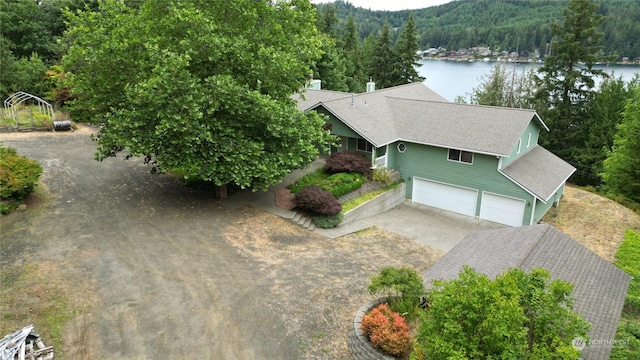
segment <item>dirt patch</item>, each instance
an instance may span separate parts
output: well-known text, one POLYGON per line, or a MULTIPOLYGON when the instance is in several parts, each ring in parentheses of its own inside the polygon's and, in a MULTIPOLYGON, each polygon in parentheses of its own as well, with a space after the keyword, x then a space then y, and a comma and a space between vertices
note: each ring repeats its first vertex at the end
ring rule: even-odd
MULTIPOLYGON (((26 156, 38 160, 44 168, 42 182, 48 186, 51 201, 39 212, 29 204, 26 211, 10 215, 11 221, 1 221, 2 273, 4 294, 12 292, 29 295, 17 298, 10 304, 3 300, 1 313, 18 320, 0 318, 0 328, 11 331, 47 318, 40 310, 48 308, 50 303, 60 305, 58 313, 71 315, 63 320, 61 343, 56 349, 56 359, 168 358, 231 359, 348 359, 346 340, 349 325, 357 309, 372 297, 366 290, 370 277, 386 266, 408 266, 422 272, 443 253, 376 228, 332 240, 308 231, 276 216, 235 203, 233 196, 224 201, 218 201, 170 176, 150 174, 142 161, 111 158, 98 163, 93 158, 95 145, 85 133, 2 134, 0 139, 26 156)), ((51 324, 35 327, 44 334, 55 330, 51 324)))
POLYGON ((55 136, 64 136, 85 135, 89 135, 98 131, 93 125, 81 123, 77 123, 76 126, 77 128, 72 131, 59 131, 55 132, 51 131, 28 131, 12 132, 0 133, 0 136, 10 139, 23 139, 44 137, 55 136))
POLYGON ((542 220, 553 225, 561 231, 609 261, 615 261, 615 255, 624 238, 625 230, 630 229, 640 231, 640 216, 629 209, 607 198, 573 187, 567 186, 559 206, 551 209, 542 220))
POLYGON ((349 357, 346 340, 353 317, 360 306, 373 298, 366 289, 372 276, 378 274, 384 266, 406 266, 422 272, 435 263, 444 253, 375 227, 333 240, 329 239, 295 226, 276 216, 254 209, 245 209, 232 228, 224 235, 228 242, 244 256, 251 259, 271 285, 268 292, 274 297, 266 303, 273 311, 279 313, 287 327, 287 335, 303 334, 302 345, 306 359, 344 359, 349 357))

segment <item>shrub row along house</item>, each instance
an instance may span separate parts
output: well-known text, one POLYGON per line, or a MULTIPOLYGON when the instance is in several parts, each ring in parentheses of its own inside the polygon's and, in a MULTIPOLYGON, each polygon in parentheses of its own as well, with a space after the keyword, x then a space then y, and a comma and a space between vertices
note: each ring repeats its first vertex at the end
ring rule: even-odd
POLYGON ((557 204, 563 193, 565 182, 576 171, 573 167, 538 144, 540 131, 549 131, 542 119, 532 110, 450 103, 420 82, 379 90, 370 81, 366 93, 356 94, 309 88, 301 95, 293 95, 301 111, 317 111, 328 116, 326 128, 340 138, 340 145, 331 151, 356 150, 370 157, 373 165, 397 170, 406 182, 406 197, 414 202, 481 219, 512 226, 532 225, 538 222, 550 207, 557 204))

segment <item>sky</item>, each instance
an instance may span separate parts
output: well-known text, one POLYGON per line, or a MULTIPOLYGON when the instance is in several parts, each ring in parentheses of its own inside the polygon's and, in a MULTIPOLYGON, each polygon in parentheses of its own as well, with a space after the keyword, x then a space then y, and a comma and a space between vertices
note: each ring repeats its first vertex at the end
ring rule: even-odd
MULTIPOLYGON (((438 5, 450 2, 451 0, 344 0, 350 3, 357 7, 374 10, 386 10, 393 11, 411 9, 419 9, 438 5)), ((333 2, 332 0, 311 0, 312 3, 322 3, 333 2)))

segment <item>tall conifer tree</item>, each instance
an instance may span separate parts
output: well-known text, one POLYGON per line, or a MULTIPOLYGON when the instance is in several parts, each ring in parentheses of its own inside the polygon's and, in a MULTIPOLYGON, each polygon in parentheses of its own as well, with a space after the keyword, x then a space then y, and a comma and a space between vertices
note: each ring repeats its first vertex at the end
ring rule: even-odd
POLYGON ((421 66, 418 62, 422 57, 416 53, 419 51, 418 36, 412 11, 409 15, 406 25, 396 44, 395 50, 398 57, 398 75, 399 73, 398 85, 409 83, 424 81, 425 78, 419 75, 417 68, 421 66))
POLYGON ((604 168, 603 179, 608 189, 616 193, 627 197, 635 202, 640 203, 640 158, 638 155, 640 151, 640 86, 635 89, 633 98, 629 99, 626 104, 622 122, 619 126, 617 134, 614 141, 613 149, 609 156, 604 162, 604 168))
POLYGON ((385 21, 384 25, 378 37, 377 37, 375 46, 371 55, 371 62, 370 69, 372 78, 376 83, 376 87, 381 89, 393 86, 397 84, 399 79, 397 68, 396 56, 394 48, 392 47, 391 28, 388 22, 385 21))
POLYGON ((563 22, 552 24, 551 55, 547 56, 543 65, 539 71, 540 76, 537 80, 538 90, 536 94, 539 112, 551 130, 541 138, 542 144, 562 158, 574 164, 574 147, 580 147, 578 133, 584 122, 586 105, 595 86, 594 77, 607 77, 606 73, 593 67, 602 48, 600 44, 603 34, 599 29, 604 20, 603 16, 596 13, 598 5, 589 0, 570 0, 568 6, 563 11, 563 22))

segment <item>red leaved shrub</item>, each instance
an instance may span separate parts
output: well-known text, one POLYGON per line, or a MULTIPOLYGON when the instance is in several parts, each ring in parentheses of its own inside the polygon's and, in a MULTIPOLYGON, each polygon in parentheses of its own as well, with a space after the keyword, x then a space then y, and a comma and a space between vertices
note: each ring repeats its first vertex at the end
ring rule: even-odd
POLYGON ((296 207, 302 210, 306 210, 319 215, 334 215, 338 213, 342 210, 342 206, 332 194, 323 190, 317 186, 307 186, 295 194, 293 201, 296 207))
POLYGON ((401 315, 393 311, 385 304, 382 304, 371 310, 369 314, 365 314, 362 319, 361 328, 368 336, 373 346, 393 356, 397 356, 409 349, 411 342, 411 337, 409 332, 409 328, 404 319, 401 315))
POLYGON ((371 160, 359 153, 355 151, 342 151, 340 152, 334 153, 326 160, 325 169, 326 172, 332 174, 344 172, 355 172, 367 176, 371 173, 371 160))

